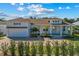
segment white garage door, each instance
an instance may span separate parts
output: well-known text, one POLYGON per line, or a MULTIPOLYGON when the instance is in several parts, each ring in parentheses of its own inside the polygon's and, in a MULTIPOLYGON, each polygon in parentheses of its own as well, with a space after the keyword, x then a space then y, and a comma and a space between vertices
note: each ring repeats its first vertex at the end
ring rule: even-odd
POLYGON ((14 28, 9 28, 8 31, 8 36, 11 37, 28 37, 29 36, 29 32, 28 29, 24 28, 22 29, 18 28, 20 29, 15 28, 13 29, 14 28))

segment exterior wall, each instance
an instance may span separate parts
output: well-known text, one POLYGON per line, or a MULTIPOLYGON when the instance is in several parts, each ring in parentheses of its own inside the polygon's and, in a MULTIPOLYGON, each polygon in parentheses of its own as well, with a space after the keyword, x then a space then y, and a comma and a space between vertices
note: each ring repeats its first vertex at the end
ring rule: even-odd
POLYGON ((8 33, 6 31, 6 25, 0 25, 0 32, 4 34, 8 33))
POLYGON ((10 37, 29 37, 30 35, 30 24, 28 23, 21 22, 17 22, 11 21, 13 22, 7 22, 10 24, 7 24, 7 36, 10 37))
POLYGON ((29 37, 29 29, 25 28, 8 28, 7 31, 8 32, 7 35, 9 37, 29 37))

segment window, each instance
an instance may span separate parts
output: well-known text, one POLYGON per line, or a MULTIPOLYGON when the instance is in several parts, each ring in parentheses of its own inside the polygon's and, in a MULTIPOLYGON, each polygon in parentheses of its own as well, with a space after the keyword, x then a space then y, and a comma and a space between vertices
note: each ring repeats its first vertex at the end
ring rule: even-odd
POLYGON ((63 31, 65 31, 65 25, 63 28, 63 31))
POLYGON ((29 23, 32 25, 34 25, 34 23, 29 23))
POLYGON ((14 23, 14 25, 21 25, 21 23, 14 23))
POLYGON ((48 31, 48 29, 43 29, 43 31, 48 31))

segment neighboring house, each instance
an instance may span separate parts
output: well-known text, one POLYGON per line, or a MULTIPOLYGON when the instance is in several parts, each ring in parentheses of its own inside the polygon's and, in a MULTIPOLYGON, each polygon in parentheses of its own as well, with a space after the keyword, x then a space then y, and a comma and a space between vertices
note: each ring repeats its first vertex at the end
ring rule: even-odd
POLYGON ((6 23, 4 22, 0 21, 0 33, 6 34, 6 23))
POLYGON ((79 21, 72 23, 74 25, 79 26, 79 21))
POLYGON ((72 34, 72 28, 71 30, 72 26, 72 25, 64 22, 63 19, 57 18, 43 19, 38 19, 40 20, 34 19, 26 19, 22 18, 18 18, 16 19, 10 20, 6 22, 6 28, 5 26, 6 30, 6 35, 9 37, 30 37, 31 32, 31 28, 36 27, 40 30, 37 32, 41 35, 45 34, 46 32, 47 34, 52 36, 53 35, 63 36, 69 34, 73 35, 72 34), (70 30, 67 29, 71 28, 70 29, 70 30))
POLYGON ((74 33, 79 33, 79 21, 75 22, 71 24, 74 26, 74 33))

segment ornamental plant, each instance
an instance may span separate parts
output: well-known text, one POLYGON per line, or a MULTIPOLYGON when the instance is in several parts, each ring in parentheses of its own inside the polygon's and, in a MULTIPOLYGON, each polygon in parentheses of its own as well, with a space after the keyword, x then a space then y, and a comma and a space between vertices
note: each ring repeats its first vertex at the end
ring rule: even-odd
POLYGON ((24 54, 24 43, 21 41, 19 41, 18 44, 18 52, 19 56, 23 56, 24 54))
POLYGON ((1 45, 1 49, 2 53, 4 56, 8 56, 8 51, 9 47, 8 43, 4 42, 6 43, 2 43, 1 45))
POLYGON ((11 54, 11 56, 15 56, 16 55, 15 50, 16 52, 16 45, 15 41, 11 41, 10 44, 9 50, 11 54))
POLYGON ((35 42, 32 42, 31 45, 31 54, 32 56, 36 56, 37 51, 36 47, 35 42))
POLYGON ((62 41, 61 43, 61 47, 60 48, 61 54, 62 56, 66 56, 68 53, 67 46, 67 42, 66 41, 62 41))
POLYGON ((25 42, 25 55, 28 56, 30 55, 30 45, 29 41, 27 42, 25 42))
POLYGON ((68 51, 68 55, 73 56, 74 54, 74 42, 70 41, 72 42, 69 42, 68 51))
POLYGON ((38 45, 38 52, 40 56, 43 56, 44 51, 43 48, 43 42, 41 40, 38 45))
POLYGON ((51 56, 52 52, 51 45, 50 46, 50 41, 47 41, 46 44, 46 51, 48 56, 51 56))
POLYGON ((55 56, 59 56, 60 55, 59 50, 59 45, 58 41, 55 41, 54 50, 54 52, 55 56))

